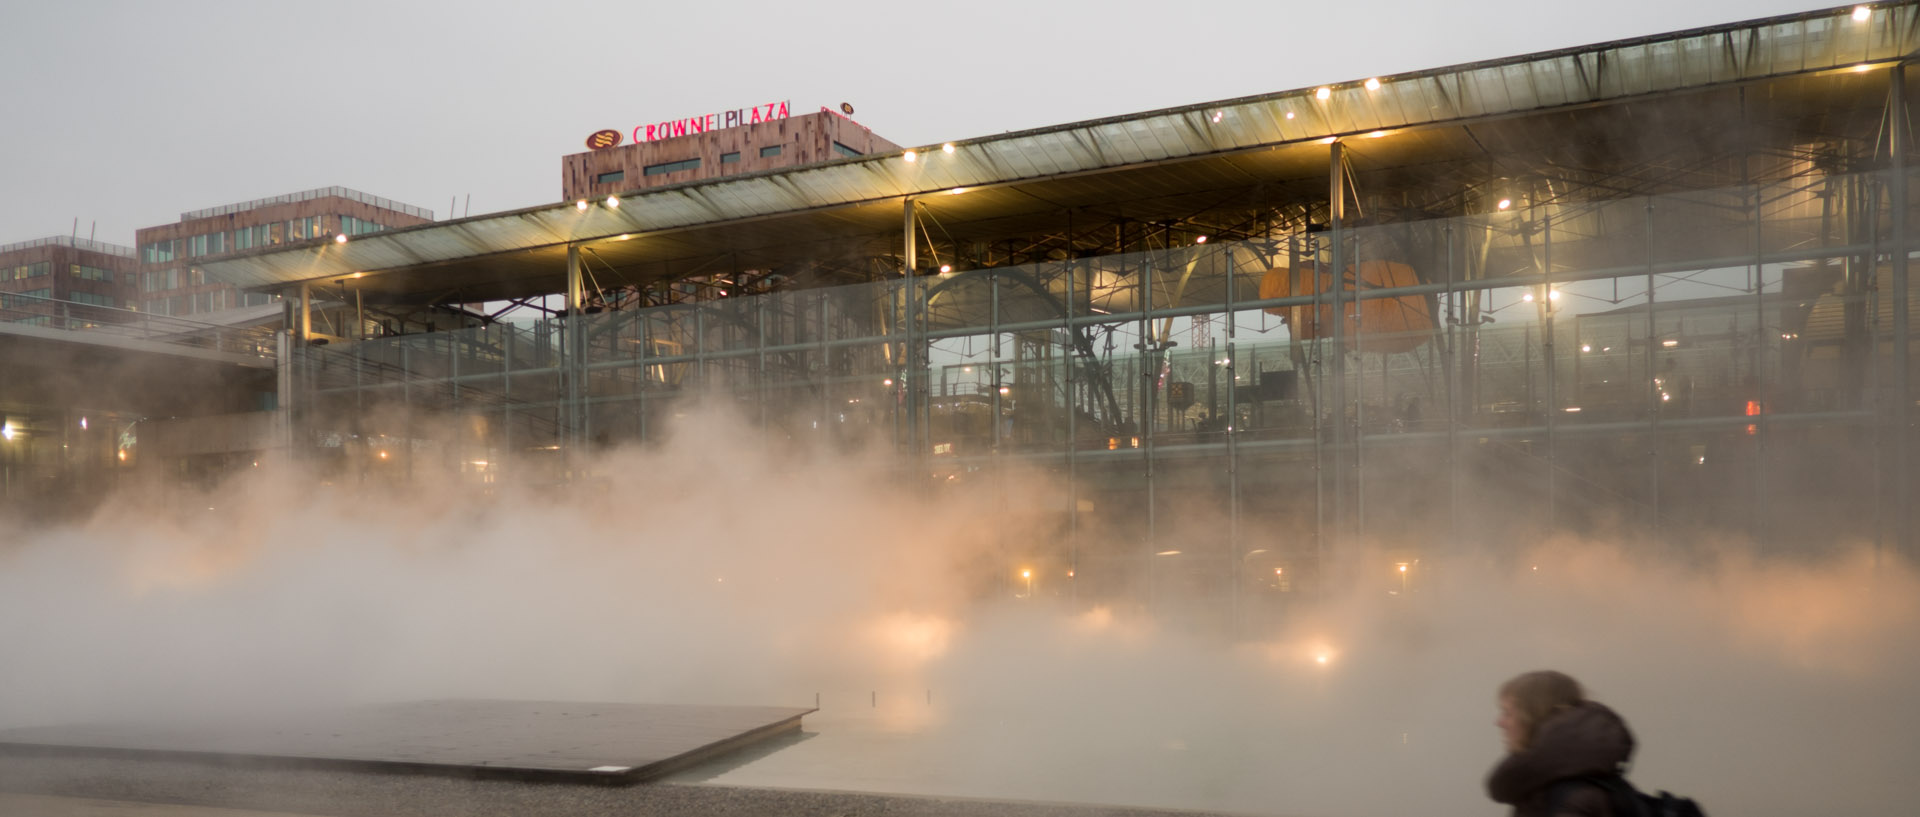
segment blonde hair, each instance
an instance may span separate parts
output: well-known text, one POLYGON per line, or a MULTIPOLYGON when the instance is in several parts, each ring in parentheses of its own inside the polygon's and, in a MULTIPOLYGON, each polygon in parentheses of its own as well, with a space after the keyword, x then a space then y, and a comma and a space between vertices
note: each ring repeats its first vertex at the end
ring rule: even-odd
POLYGON ((1579 704, 1586 700, 1583 688, 1575 679, 1559 671, 1543 670, 1521 674, 1507 681, 1499 688, 1499 697, 1512 702, 1513 711, 1519 722, 1522 739, 1519 750, 1530 744, 1539 725, 1556 712, 1579 704))

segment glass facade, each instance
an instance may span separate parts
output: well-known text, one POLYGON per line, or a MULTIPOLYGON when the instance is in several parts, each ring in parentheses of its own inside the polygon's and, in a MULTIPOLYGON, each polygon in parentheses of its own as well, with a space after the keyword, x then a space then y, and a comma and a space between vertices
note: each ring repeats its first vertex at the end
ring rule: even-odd
POLYGON ((301 350, 297 426, 338 469, 381 467, 338 440, 419 437, 425 425, 364 433, 376 404, 462 420, 408 448, 409 473, 446 472, 535 481, 560 478, 567 452, 653 438, 694 398, 725 400, 765 432, 831 445, 891 447, 904 474, 923 475, 935 491, 1025 473, 1054 474, 1060 487, 1030 558, 1066 565, 1092 593, 1280 593, 1313 586, 1327 548, 1344 543, 1418 543, 1417 549, 1498 536, 1514 541, 1605 523, 1650 532, 1732 528, 1763 542, 1882 537, 1913 475, 1890 471, 1913 447, 1911 296, 1896 302, 1885 178, 1859 175, 1825 182, 1858 187, 1869 207, 1848 211, 1800 179, 1772 187, 1517 208, 1468 216, 1258 238, 681 304, 301 350))

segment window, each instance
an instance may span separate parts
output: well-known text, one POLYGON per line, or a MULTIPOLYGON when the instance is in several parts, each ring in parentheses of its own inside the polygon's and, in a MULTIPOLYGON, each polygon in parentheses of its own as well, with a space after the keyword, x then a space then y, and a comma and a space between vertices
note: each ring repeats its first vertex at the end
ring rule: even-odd
POLYGON ((233 247, 237 250, 249 249, 257 245, 256 235, 253 227, 237 228, 233 234, 233 247))
POLYGON ((356 235, 381 231, 385 229, 382 225, 350 216, 342 215, 340 219, 341 226, 340 233, 348 235, 356 235))
POLYGON ((851 157, 857 157, 865 154, 836 140, 832 142, 832 146, 835 151, 841 155, 851 157))
POLYGON ((111 296, 87 292, 70 292, 70 300, 77 303, 108 307, 114 307, 118 306, 117 300, 111 296))
POLYGON ((76 279, 83 280, 103 281, 111 283, 114 279, 114 275, 111 270, 80 264, 71 264, 71 276, 76 279))
POLYGON ((0 268, 0 280, 6 279, 21 280, 50 274, 51 269, 50 262, 39 262, 11 268, 0 268))
POLYGON ((178 240, 169 240, 151 242, 141 247, 141 260, 146 263, 165 263, 175 259, 178 248, 178 240))
POLYGON ((595 184, 608 184, 624 182, 624 170, 621 170, 598 174, 595 178, 595 184))
POLYGON ((762 147, 759 151, 759 156, 762 158, 776 157, 781 155, 783 146, 781 145, 772 145, 774 146, 762 147))
POLYGON ((692 159, 647 166, 643 170, 643 174, 647 176, 661 175, 700 168, 701 159, 697 157, 692 159))
POLYGON ((179 288, 179 269, 167 269, 145 273, 144 292, 160 292, 179 288))
POLYGON ((723 153, 720 157, 720 162, 723 164, 739 163, 741 154, 738 151, 734 152, 723 153))
POLYGON ((42 288, 18 293, 0 293, 0 307, 9 308, 21 308, 38 305, 51 297, 51 288, 42 288))

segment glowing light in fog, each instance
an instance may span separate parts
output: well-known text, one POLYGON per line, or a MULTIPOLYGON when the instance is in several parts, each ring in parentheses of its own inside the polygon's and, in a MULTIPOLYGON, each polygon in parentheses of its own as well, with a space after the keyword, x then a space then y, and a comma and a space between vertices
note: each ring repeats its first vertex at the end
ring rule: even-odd
POLYGON ((1865 22, 1871 18, 1872 10, 1867 6, 1861 5, 1855 7, 1852 12, 1852 19, 1858 22, 1865 22))
POLYGON ((1511 199, 1503 198, 1497 201, 1496 207, 1498 210, 1503 211, 1508 210, 1512 205, 1511 199))

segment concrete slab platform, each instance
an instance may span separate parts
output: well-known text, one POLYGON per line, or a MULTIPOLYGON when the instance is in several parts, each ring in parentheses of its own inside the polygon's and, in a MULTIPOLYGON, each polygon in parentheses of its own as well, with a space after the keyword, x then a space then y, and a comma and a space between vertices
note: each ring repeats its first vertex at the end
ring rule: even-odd
POLYGON ((182 758, 508 779, 624 783, 644 781, 774 736, 797 730, 808 708, 594 703, 493 700, 445 700, 385 704, 233 722, 191 722, 46 726, 0 730, 0 752, 182 758))

